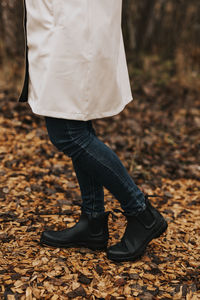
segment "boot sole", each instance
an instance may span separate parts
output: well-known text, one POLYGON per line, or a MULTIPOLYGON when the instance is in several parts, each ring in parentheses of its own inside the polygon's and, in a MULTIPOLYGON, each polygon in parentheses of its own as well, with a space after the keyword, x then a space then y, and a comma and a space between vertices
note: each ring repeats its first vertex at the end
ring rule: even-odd
POLYGON ((106 250, 108 242, 107 242, 104 244, 97 244, 89 245, 85 243, 84 242, 75 244, 75 243, 62 244, 56 243, 49 241, 45 240, 41 238, 40 243, 42 245, 52 246, 56 248, 77 248, 84 247, 93 250, 106 250))
POLYGON ((163 221, 160 225, 159 229, 150 237, 149 238, 143 246, 139 249, 139 253, 135 254, 136 255, 127 256, 123 258, 124 257, 118 257, 112 256, 112 254, 107 253, 107 258, 114 261, 118 262, 129 261, 134 261, 140 258, 144 255, 146 248, 150 241, 161 236, 166 230, 168 226, 168 224, 164 219, 163 221))

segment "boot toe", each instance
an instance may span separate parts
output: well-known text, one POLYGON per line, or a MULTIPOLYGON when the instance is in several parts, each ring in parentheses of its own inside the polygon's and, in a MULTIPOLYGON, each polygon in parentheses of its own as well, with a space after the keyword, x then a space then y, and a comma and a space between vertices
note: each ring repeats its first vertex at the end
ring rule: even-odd
POLYGON ((57 234, 55 233, 57 232, 51 231, 45 231, 43 232, 42 232, 40 240, 41 243, 54 243, 52 244, 56 243, 60 242, 60 241, 57 234))
POLYGON ((130 253, 125 244, 120 242, 116 244, 111 246, 108 248, 107 249, 107 257, 110 259, 115 260, 119 260, 119 261, 126 258, 126 257, 130 255, 130 253))

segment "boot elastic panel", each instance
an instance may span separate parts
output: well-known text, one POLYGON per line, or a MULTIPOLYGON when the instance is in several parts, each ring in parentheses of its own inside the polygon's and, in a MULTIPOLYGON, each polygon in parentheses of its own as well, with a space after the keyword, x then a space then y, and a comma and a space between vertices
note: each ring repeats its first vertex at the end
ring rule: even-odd
POLYGON ((155 225, 156 221, 156 219, 149 208, 150 207, 146 207, 146 209, 141 213, 137 216, 138 220, 143 224, 146 229, 150 229, 155 225))
POLYGON ((155 225, 156 221, 156 219, 152 213, 148 206, 147 206, 144 211, 140 212, 136 214, 130 214, 123 212, 123 213, 129 222, 130 221, 134 219, 137 219, 146 229, 150 229, 155 225))

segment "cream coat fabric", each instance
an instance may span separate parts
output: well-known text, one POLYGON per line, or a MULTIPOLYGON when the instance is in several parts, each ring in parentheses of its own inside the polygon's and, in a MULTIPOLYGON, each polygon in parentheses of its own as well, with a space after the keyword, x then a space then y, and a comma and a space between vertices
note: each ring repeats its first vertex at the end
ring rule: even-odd
POLYGON ((28 102, 32 110, 36 114, 60 118, 82 120, 86 120, 111 116, 116 114, 123 110, 126 104, 133 100, 131 90, 121 27, 122 0, 26 0, 27 16, 27 36, 29 71, 29 89, 28 102))

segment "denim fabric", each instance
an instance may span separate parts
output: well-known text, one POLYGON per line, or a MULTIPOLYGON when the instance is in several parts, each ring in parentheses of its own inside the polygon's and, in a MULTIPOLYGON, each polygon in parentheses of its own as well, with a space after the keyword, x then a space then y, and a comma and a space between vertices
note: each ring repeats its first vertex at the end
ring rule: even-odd
POLYGON ((145 198, 143 192, 139 189, 114 151, 106 145, 100 140, 98 138, 92 124, 92 120, 87 121, 77 120, 62 119, 50 117, 45 117, 46 124, 49 137, 54 146, 71 158, 80 188, 82 200, 81 210, 91 213, 92 211, 99 212, 104 212, 104 192, 103 187, 110 191, 120 203, 120 205, 124 212, 129 213, 138 213, 145 209, 145 198))

